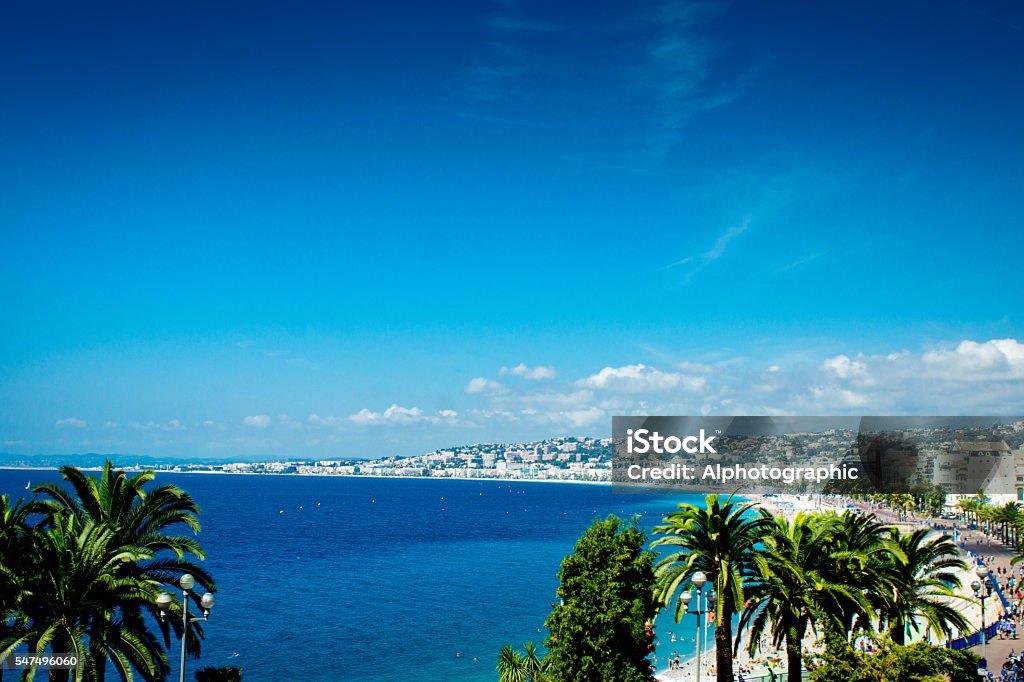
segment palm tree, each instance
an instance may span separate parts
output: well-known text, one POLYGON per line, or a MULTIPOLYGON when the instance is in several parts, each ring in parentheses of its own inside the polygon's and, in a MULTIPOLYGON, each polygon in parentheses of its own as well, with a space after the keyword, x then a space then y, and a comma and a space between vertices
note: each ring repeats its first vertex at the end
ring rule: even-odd
POLYGON ((893 642, 904 645, 908 632, 919 632, 918 620, 923 619, 926 625, 925 629, 948 638, 952 638, 954 629, 960 631, 967 629, 969 625, 965 617, 949 601, 960 598, 954 590, 962 585, 954 570, 967 570, 967 564, 960 558, 955 544, 947 534, 927 540, 928 529, 918 529, 908 535, 902 535, 894 529, 889 532, 899 551, 892 553, 885 569, 884 588, 881 592, 880 626, 888 625, 893 642))
MULTIPOLYGON (((9 610, 16 608, 16 601, 19 595, 19 586, 25 563, 31 559, 31 539, 29 535, 31 529, 27 519, 32 509, 21 500, 14 502, 7 496, 0 496, 0 613, 7 614, 9 610)), ((0 621, 0 633, 8 619, 4 616, 0 621)))
POLYGON ((122 470, 116 470, 108 459, 99 478, 91 477, 72 465, 60 468, 61 476, 73 487, 71 492, 56 484, 41 484, 33 490, 49 498, 40 502, 41 509, 50 512, 69 512, 81 519, 88 519, 104 524, 114 531, 115 540, 144 548, 156 555, 162 552, 174 554, 174 558, 150 563, 144 568, 150 576, 172 587, 183 572, 192 574, 198 583, 210 591, 214 591, 213 579, 203 568, 186 558, 190 555, 200 560, 206 557, 199 543, 193 537, 166 534, 168 529, 183 525, 196 534, 200 531, 199 507, 185 491, 173 485, 163 485, 146 491, 145 486, 155 480, 155 471, 147 470, 130 477, 122 470))
POLYGON ((543 675, 547 668, 545 661, 539 657, 536 647, 533 642, 527 642, 524 646, 524 653, 520 653, 510 645, 506 645, 500 650, 497 668, 500 682, 543 682, 543 675))
MULTIPOLYGON (((123 567, 151 558, 144 549, 115 544, 113 531, 91 521, 83 523, 72 515, 58 515, 50 519, 46 527, 33 530, 33 564, 24 581, 25 595, 20 604, 22 616, 18 630, 3 642, 5 653, 26 645, 32 653, 41 654, 46 651, 74 653, 80 664, 74 672, 74 680, 97 680, 108 656, 124 680, 131 680, 133 668, 146 682, 162 681, 169 669, 166 655, 158 640, 145 626, 129 622, 123 616, 156 599, 156 586, 133 575, 123 567), (105 656, 99 660, 92 656, 91 625, 97 612, 114 614, 104 633, 105 656)), ((70 679, 69 670, 50 670, 50 679, 60 682, 70 679)))
POLYGON ((865 595, 873 608, 866 608, 862 600, 838 600, 825 612, 822 624, 828 635, 827 640, 841 634, 845 637, 852 631, 872 629, 875 611, 878 607, 878 589, 884 588, 886 577, 884 569, 893 552, 899 552, 899 548, 889 538, 890 527, 881 523, 874 514, 861 514, 848 511, 839 514, 829 511, 821 516, 831 521, 832 531, 827 537, 825 550, 832 560, 830 565, 822 567, 823 573, 830 583, 846 585, 855 588, 865 595))
POLYGON ((994 508, 989 505, 981 505, 976 510, 976 515, 979 521, 983 524, 982 529, 987 535, 990 531, 993 517, 994 508))
MULTIPOLYGON (((750 513, 753 504, 734 504, 729 497, 723 504, 718 495, 706 495, 706 508, 684 503, 664 518, 664 525, 654 527, 654 534, 664 536, 652 542, 652 547, 668 547, 675 551, 660 560, 656 566, 658 598, 667 607, 677 594, 689 589, 692 576, 697 572, 704 572, 718 595, 714 607, 717 678, 719 682, 733 682, 732 650, 732 619, 737 611, 737 606, 744 603, 744 583, 757 575, 756 547, 765 524, 764 518, 750 513)), ((683 606, 677 601, 675 620, 679 622, 683 613, 683 606)))
POLYGON ((1016 543, 1016 529, 1022 517, 1022 510, 1024 510, 1024 506, 1017 502, 1009 502, 1003 505, 993 508, 992 517, 994 522, 999 524, 999 534, 1001 542, 1005 544, 1012 542, 1016 543))
POLYGON ((788 681, 799 682, 802 678, 802 640, 814 621, 834 621, 850 610, 865 611, 871 606, 858 586, 836 581, 834 567, 836 559, 829 551, 833 534, 839 526, 839 516, 798 513, 791 523, 783 517, 777 518, 762 508, 761 514, 764 525, 763 546, 756 559, 760 577, 750 585, 747 601, 740 620, 740 629, 750 626, 749 646, 751 655, 755 652, 764 630, 770 627, 774 647, 786 646, 788 681))
POLYGON ((976 510, 978 505, 974 499, 962 498, 957 503, 957 505, 963 514, 965 522, 970 520, 971 514, 976 510))
POLYGON ((196 671, 194 675, 196 682, 241 682, 242 676, 242 669, 233 667, 207 667, 196 671))
MULTIPOLYGON (((21 500, 14 502, 7 496, 0 496, 0 661, 14 649, 9 648, 9 642, 17 641, 24 632, 26 623, 21 603, 26 596, 25 577, 31 573, 30 567, 35 557, 32 547, 31 527, 27 519, 33 508, 21 500)), ((0 665, 0 681, 3 677, 3 669, 0 665)))
MULTIPOLYGON (((113 609, 97 610, 89 622, 90 658, 95 661, 110 660, 119 671, 124 663, 118 660, 117 649, 108 647, 108 643, 124 637, 124 631, 146 632, 145 613, 156 619, 159 614, 154 600, 160 585, 166 585, 171 594, 178 593, 174 583, 184 573, 189 573, 208 591, 215 592, 215 586, 208 572, 189 558, 203 559, 205 555, 196 538, 168 532, 183 525, 196 534, 200 529, 198 505, 186 492, 176 486, 164 485, 147 490, 145 486, 156 478, 154 471, 144 471, 129 477, 123 470, 116 470, 108 459, 99 478, 88 476, 75 467, 65 466, 60 468, 61 476, 71 485, 71 491, 54 484, 40 484, 34 491, 43 495, 38 507, 52 518, 69 515, 81 523, 92 523, 110 530, 110 546, 134 546, 144 553, 144 559, 119 565, 119 576, 153 585, 153 600, 132 604, 132 609, 119 604, 117 621, 113 609)), ((165 646, 170 647, 170 627, 179 638, 185 637, 187 651, 195 656, 199 655, 203 631, 200 622, 191 623, 187 633, 182 632, 181 619, 172 618, 159 622, 164 635, 165 646)), ((105 678, 105 665, 96 663, 96 681, 103 682, 105 678)), ((176 599, 172 609, 180 611, 180 602, 176 599)))

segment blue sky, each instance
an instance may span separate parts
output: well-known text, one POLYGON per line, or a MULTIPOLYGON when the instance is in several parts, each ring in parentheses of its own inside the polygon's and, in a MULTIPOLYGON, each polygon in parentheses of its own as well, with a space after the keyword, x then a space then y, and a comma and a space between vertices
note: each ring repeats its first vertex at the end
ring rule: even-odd
POLYGON ((135 3, 4 3, 0 8, 0 131, 0 452, 127 452, 183 456, 412 454, 455 443, 609 432, 611 414, 1024 413, 1020 262, 1024 237, 1024 10, 1017 3, 866 3, 508 2, 460 3, 184 3, 171 8, 135 3))

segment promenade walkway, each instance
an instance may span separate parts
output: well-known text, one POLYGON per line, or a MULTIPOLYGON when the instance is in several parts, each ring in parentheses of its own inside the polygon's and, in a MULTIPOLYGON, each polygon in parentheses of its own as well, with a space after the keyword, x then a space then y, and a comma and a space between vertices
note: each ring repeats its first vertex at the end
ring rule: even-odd
MULTIPOLYGON (((1010 633, 990 636, 984 647, 979 643, 968 648, 981 658, 983 647, 987 658, 988 670, 998 677, 1003 665, 1011 655, 1020 653, 1024 639, 1020 639, 1019 604, 1016 594, 1019 588, 1009 589, 1007 583, 1011 577, 1017 577, 1015 583, 1021 583, 1020 573, 1024 563, 1011 567, 1010 560, 1016 555, 1013 548, 1000 542, 997 536, 987 534, 980 528, 970 528, 968 523, 957 520, 920 518, 901 519, 894 511, 883 509, 869 509, 883 521, 896 526, 905 531, 922 527, 933 528, 938 526, 951 535, 956 531, 962 555, 973 571, 979 561, 983 561, 1008 603, 1017 606, 1015 616, 1009 619, 1010 633)), ((992 596, 985 600, 985 626, 990 627, 1000 621, 1005 612, 999 595, 994 591, 992 596)), ((977 631, 981 622, 980 606, 968 606, 963 610, 977 631)), ((970 581, 966 581, 964 587, 967 594, 973 594, 970 589, 970 581)))

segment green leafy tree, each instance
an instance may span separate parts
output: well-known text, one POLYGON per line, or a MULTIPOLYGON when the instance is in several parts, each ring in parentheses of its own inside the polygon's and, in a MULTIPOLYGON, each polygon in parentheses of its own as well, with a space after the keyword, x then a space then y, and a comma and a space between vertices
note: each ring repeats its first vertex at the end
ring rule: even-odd
POLYGON ((744 603, 744 584, 757 576, 757 545, 765 525, 764 518, 751 512, 753 504, 737 504, 728 499, 723 503, 717 495, 707 495, 706 508, 690 504, 680 504, 677 510, 668 514, 662 524, 653 530, 660 537, 652 543, 652 547, 664 547, 673 551, 657 563, 657 597, 666 607, 676 600, 675 619, 679 622, 683 612, 675 595, 689 589, 692 576, 697 572, 704 572, 718 596, 714 605, 717 678, 719 682, 733 682, 732 635, 732 621, 738 606, 744 603))
POLYGON ((555 605, 546 622, 551 634, 545 643, 549 653, 545 660, 547 667, 544 679, 549 682, 648 682, 654 679, 648 657, 653 651, 653 630, 651 624, 658 610, 654 595, 653 553, 645 550, 647 539, 635 520, 627 525, 613 515, 591 526, 576 544, 574 552, 562 561, 557 595, 561 602, 555 605))
POLYGON ((876 641, 877 652, 873 654, 854 651, 845 640, 829 642, 822 659, 810 665, 810 679, 814 682, 977 682, 978 657, 969 651, 957 651, 923 643, 901 646, 886 640, 876 641))

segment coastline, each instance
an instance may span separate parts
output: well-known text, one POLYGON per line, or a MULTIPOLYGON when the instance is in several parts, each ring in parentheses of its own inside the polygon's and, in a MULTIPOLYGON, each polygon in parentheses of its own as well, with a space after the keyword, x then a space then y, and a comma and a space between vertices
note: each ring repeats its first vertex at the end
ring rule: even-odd
MULTIPOLYGON (((506 482, 572 484, 612 486, 612 481, 547 478, 472 477, 460 476, 411 476, 380 474, 333 474, 266 472, 249 472, 206 470, 195 470, 181 471, 141 467, 130 471, 151 470, 158 474, 205 475, 250 476, 266 476, 322 478, 369 479, 384 479, 462 481, 483 481, 506 482)), ((0 470, 15 471, 44 471, 51 472, 60 471, 58 466, 0 466, 0 470)), ((102 471, 102 466, 78 467, 81 471, 92 472, 102 471)))

